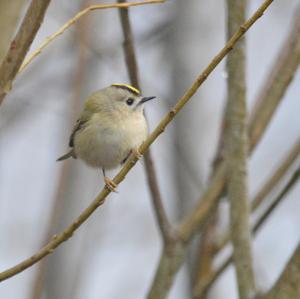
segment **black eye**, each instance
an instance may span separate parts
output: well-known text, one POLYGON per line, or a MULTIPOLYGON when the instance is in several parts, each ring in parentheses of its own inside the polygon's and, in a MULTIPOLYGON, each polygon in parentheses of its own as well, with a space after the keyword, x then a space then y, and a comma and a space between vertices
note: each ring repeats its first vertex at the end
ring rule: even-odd
POLYGON ((134 99, 132 98, 128 98, 126 101, 127 105, 131 106, 134 102, 134 99))

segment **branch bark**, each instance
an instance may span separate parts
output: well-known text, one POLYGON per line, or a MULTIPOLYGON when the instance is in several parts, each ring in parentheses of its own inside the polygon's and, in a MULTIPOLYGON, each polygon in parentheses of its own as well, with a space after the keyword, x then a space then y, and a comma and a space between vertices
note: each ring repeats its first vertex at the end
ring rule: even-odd
POLYGON ((102 9, 119 8, 119 9, 126 8, 132 6, 138 6, 142 5, 151 4, 163 3, 166 1, 164 0, 145 0, 141 2, 139 2, 119 3, 109 4, 100 4, 92 5, 82 10, 69 20, 58 30, 53 34, 45 39, 43 43, 26 59, 20 68, 19 72, 22 72, 33 59, 37 56, 56 38, 62 34, 70 27, 75 24, 78 20, 87 14, 93 11, 102 9))
MULTIPOLYGON (((246 91, 245 66, 246 62, 245 57, 245 38, 242 38, 231 53, 227 56, 227 69, 228 75, 227 88, 228 92, 227 101, 227 113, 225 117, 228 129, 225 139, 225 162, 227 165, 227 186, 228 196, 230 203, 230 221, 231 239, 233 246, 233 256, 239 294, 239 299, 252 299, 256 295, 252 256, 251 236, 249 220, 250 214, 248 195, 248 169, 247 165, 248 147, 248 139, 246 127, 247 112, 246 99, 246 91)), ((246 0, 227 0, 227 33, 230 37, 245 19, 246 9, 246 0)))
MULTIPOLYGON (((164 242, 167 243, 171 239, 175 239, 174 231, 171 226, 166 214, 163 204, 159 187, 155 168, 150 149, 144 154, 146 173, 148 184, 152 198, 152 202, 154 209, 156 217, 164 242)), ((133 33, 129 17, 129 13, 128 9, 123 9, 118 11, 119 12, 123 33, 124 39, 123 46, 127 68, 128 74, 132 85, 136 87, 141 90, 140 85, 139 75, 134 43, 133 33)), ((119 3, 126 3, 126 0, 118 0, 119 3)))
POLYGON ((27 53, 34 38, 42 23, 47 9, 50 2, 50 0, 32 0, 20 27, 15 37, 11 43, 10 47, 0 67, 0 106, 6 95, 12 87, 12 83, 27 53))
MULTIPOLYGON (((223 59, 233 48, 237 42, 256 21, 261 17, 264 12, 271 4, 275 0, 265 0, 259 8, 239 29, 213 59, 200 75, 196 79, 192 85, 180 99, 174 107, 167 113, 147 139, 139 148, 139 153, 144 154, 150 146, 163 132, 167 126, 187 103, 197 91, 198 89, 223 59)), ((99 206, 103 204, 106 198, 110 193, 110 189, 104 188, 93 201, 80 215, 72 224, 60 233, 53 236, 51 240, 42 249, 32 256, 13 267, 6 270, 0 273, 0 281, 5 280, 23 271, 54 251, 58 246, 69 239, 73 234, 91 215, 99 206)), ((194 213, 191 218, 192 227, 186 227, 186 221, 182 226, 186 231, 181 229, 181 237, 189 239, 201 220, 203 220, 210 210, 210 201, 217 202, 217 198, 223 188, 222 178, 224 177, 224 166, 218 167, 218 174, 213 181, 218 188, 216 190, 209 188, 207 193, 210 197, 201 204, 201 208, 196 210, 196 216, 194 213)), ((131 157, 125 164, 113 180, 117 185, 124 180, 128 172, 133 168, 137 161, 137 157, 131 157)), ((174 276, 177 270, 171 273, 174 276)))

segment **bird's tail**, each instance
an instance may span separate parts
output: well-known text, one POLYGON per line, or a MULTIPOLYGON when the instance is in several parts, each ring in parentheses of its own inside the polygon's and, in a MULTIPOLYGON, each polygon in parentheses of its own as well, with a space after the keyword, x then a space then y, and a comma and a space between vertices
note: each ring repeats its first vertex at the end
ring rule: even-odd
POLYGON ((69 152, 62 156, 57 159, 56 161, 62 161, 71 157, 76 159, 76 157, 73 149, 69 151, 69 152))

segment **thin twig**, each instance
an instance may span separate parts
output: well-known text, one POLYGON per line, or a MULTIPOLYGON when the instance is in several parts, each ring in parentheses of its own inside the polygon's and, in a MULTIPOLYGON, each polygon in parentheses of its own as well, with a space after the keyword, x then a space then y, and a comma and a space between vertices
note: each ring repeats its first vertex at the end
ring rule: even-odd
POLYGON ((115 8, 126 8, 132 6, 138 6, 148 4, 164 3, 166 1, 164 0, 145 0, 141 2, 118 3, 110 4, 100 4, 92 5, 86 8, 78 13, 72 18, 65 23, 62 27, 53 34, 46 38, 42 44, 25 60, 20 69, 19 72, 22 72, 33 59, 40 54, 43 49, 48 46, 49 43, 51 42, 60 35, 64 33, 65 31, 82 17, 87 14, 95 10, 115 8))
MULTIPOLYGON (((256 235, 265 222, 270 216, 275 209, 292 189, 296 184, 300 177, 300 168, 298 168, 291 177, 286 184, 282 190, 274 200, 272 203, 256 221, 252 229, 253 234, 256 235)), ((218 278, 227 268, 231 264, 232 260, 232 255, 230 255, 215 271, 210 273, 196 286, 194 292, 195 296, 199 295, 208 291, 208 290, 212 285, 218 278)), ((289 297, 292 298, 297 298, 295 297, 289 297)))
MULTIPOLYGON (((167 126, 192 97, 207 78, 223 59, 233 48, 237 42, 256 21, 262 16, 264 12, 274 0, 266 0, 259 8, 239 29, 226 44, 199 76, 192 85, 180 99, 177 103, 163 118, 155 129, 149 136, 145 142, 140 146, 139 151, 142 155, 146 152, 150 146, 163 132, 167 126)), ((6 270, 0 273, 0 281, 7 279, 23 271, 54 251, 60 244, 68 240, 73 234, 90 216, 97 208, 103 204, 106 198, 111 192, 108 188, 103 188, 102 190, 94 200, 80 215, 73 223, 59 234, 53 236, 51 240, 42 249, 32 256, 13 267, 6 270)), ((128 173, 136 163, 138 158, 134 156, 129 159, 113 180, 116 185, 123 181, 128 173)), ((195 217, 192 220, 192 227, 187 229, 187 232, 183 231, 182 236, 186 238, 186 233, 192 231, 194 226, 198 226, 200 214, 200 220, 204 218, 209 210, 210 202, 204 201, 204 209, 206 209, 206 214, 198 210, 195 217)), ((210 190, 209 194, 214 201, 218 201, 215 199, 221 191, 217 188, 217 190, 208 189, 210 190)), ((223 182, 217 175, 214 180, 221 189, 223 188, 223 182)), ((219 168, 219 176, 224 177, 224 168, 223 166, 219 168)), ((186 221, 183 227, 186 228, 186 221)))
MULTIPOLYGON (((174 232, 170 224, 166 214, 165 209, 163 205, 155 168, 150 149, 144 154, 146 173, 149 187, 151 192, 152 200, 157 221, 159 225, 162 235, 164 242, 168 242, 169 239, 173 239, 174 232)), ((141 90, 140 85, 136 55, 134 45, 134 41, 133 32, 131 26, 128 9, 123 9, 119 11, 122 27, 124 39, 123 46, 127 68, 128 74, 130 78, 131 84, 141 90)), ((126 0, 118 0, 119 3, 126 3, 126 0)))
POLYGON ((13 81, 17 73, 34 38, 42 23, 47 9, 50 2, 50 0, 32 0, 30 5, 15 37, 11 43, 10 47, 0 66, 0 105, 1 105, 7 93, 11 90, 13 81))

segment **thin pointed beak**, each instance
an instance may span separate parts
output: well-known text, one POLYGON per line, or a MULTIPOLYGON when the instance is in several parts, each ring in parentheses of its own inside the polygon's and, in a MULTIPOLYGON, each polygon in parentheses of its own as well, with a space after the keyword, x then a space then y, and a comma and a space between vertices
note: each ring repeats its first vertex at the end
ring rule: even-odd
POLYGON ((157 98, 155 96, 152 96, 148 97, 143 97, 139 103, 140 104, 142 104, 155 98, 157 98))

